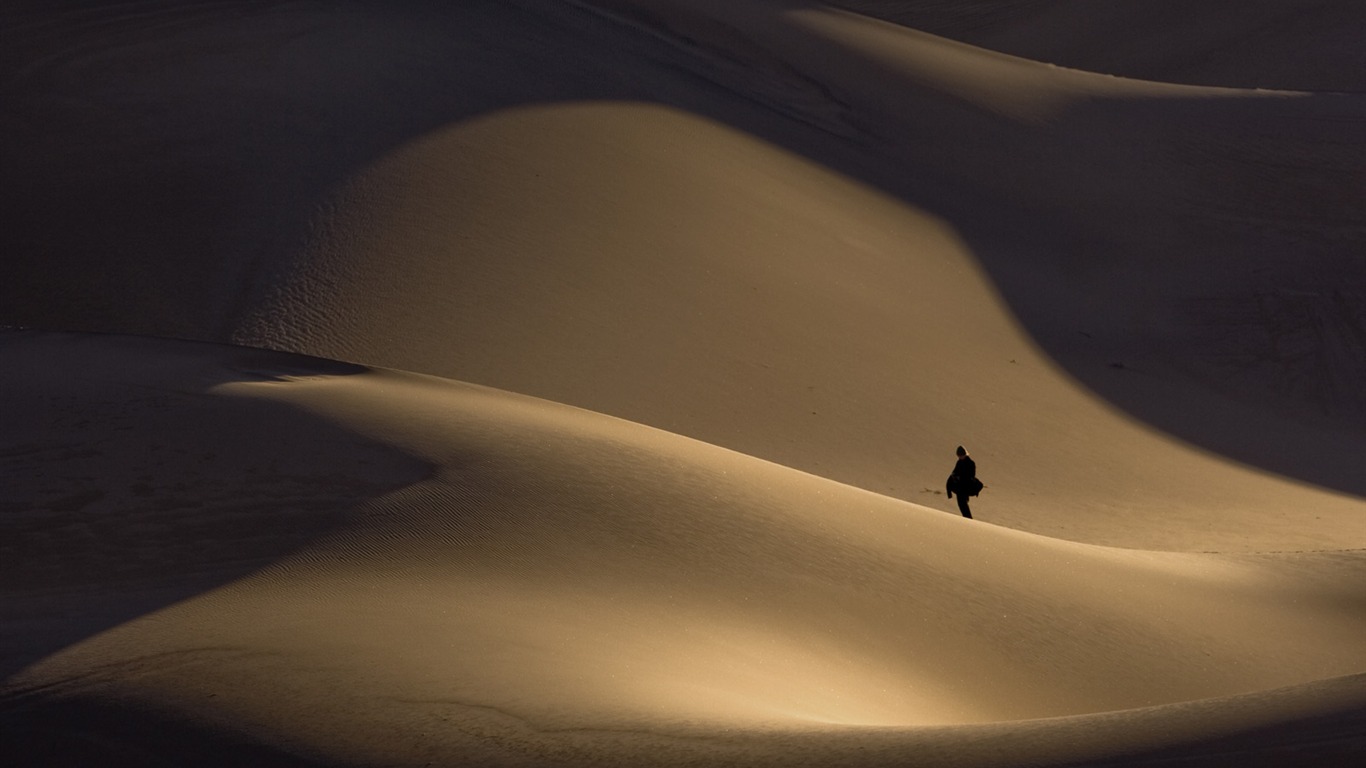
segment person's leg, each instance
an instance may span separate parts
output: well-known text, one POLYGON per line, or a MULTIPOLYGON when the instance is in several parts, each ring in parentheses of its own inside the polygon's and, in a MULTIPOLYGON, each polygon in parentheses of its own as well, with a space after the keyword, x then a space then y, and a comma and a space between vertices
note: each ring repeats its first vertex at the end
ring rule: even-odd
POLYGON ((973 519, 970 511, 968 497, 961 493, 956 496, 959 509, 964 518, 973 519))

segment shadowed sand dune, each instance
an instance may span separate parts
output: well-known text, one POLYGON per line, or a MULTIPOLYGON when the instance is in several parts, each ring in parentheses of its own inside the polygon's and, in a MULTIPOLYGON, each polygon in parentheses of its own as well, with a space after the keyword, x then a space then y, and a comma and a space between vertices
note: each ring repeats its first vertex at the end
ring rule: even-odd
MULTIPOLYGON (((871 735, 871 765, 923 743, 968 744, 1010 719, 1039 721, 1005 741, 1040 759, 1095 758, 1221 736, 1295 716, 1349 713, 1360 703, 1361 636, 1366 620, 1360 553, 1231 555, 1142 552, 1060 541, 958 518, 633 423, 518 395, 421 376, 375 371, 339 376, 311 361, 170 343, 10 333, 6 357, 30 362, 24 381, 42 386, 9 398, 25 412, 39 405, 99 422, 126 413, 139 387, 156 390, 167 420, 232 418, 238 434, 263 436, 232 442, 204 429, 189 432, 225 466, 250 466, 285 433, 327 452, 327 467, 363 467, 372 488, 403 486, 366 502, 364 493, 326 504, 336 523, 271 535, 254 521, 289 515, 296 502, 280 492, 234 498, 240 519, 227 521, 210 485, 246 475, 167 469, 149 455, 121 457, 128 469, 91 478, 94 489, 114 497, 123 474, 146 473, 157 494, 173 476, 193 488, 157 544, 162 553, 208 546, 194 560, 203 572, 231 573, 261 560, 218 530, 235 523, 274 543, 307 538, 243 578, 163 606, 56 651, 9 677, 4 698, 11 749, 65 758, 104 738, 125 749, 174 750, 89 710, 145 711, 307 760, 413 765, 434 758, 490 764, 635 762, 656 739, 674 752, 656 755, 659 763, 748 753, 759 762, 825 759, 855 731, 871 735), (1230 696, 1218 724, 1169 732, 1149 730, 1164 706, 1230 696), (44 744, 45 713, 77 713, 70 747, 44 744), (1102 733, 1072 744, 1073 717, 1136 709, 1129 718, 1107 716, 1102 733), (375 463, 374 445, 435 469, 423 479, 402 462, 375 463), (347 440, 281 423, 280 413, 301 413, 347 440), (1261 697, 1242 714, 1241 694, 1261 697)), ((179 585, 187 569, 171 557, 155 569, 116 579, 73 546, 54 553, 40 547, 54 529, 17 525, 10 516, 6 538, 24 581, 6 581, 6 623, 37 639, 70 630, 67 617, 20 606, 43 606, 83 593, 117 606, 179 585)), ((146 508, 132 504, 82 512, 93 525, 138 527, 146 508)), ((63 450, 84 440, 80 424, 52 418, 47 440, 63 450)), ((273 489, 308 484, 315 470, 275 464, 273 489)), ((970 750, 932 764, 980 764, 970 750)), ((133 439, 155 436, 150 426, 133 428, 133 439)))
POLYGON ((633 1, 22 3, 0 13, 0 203, 13 215, 0 233, 0 324, 127 335, 1 333, 4 761, 15 764, 396 765, 465 764, 1228 765, 1355 764, 1365 751, 1366 497, 1365 130, 1356 31, 1366 18, 1349 3, 1256 2, 1237 14, 1165 3, 847 2, 637 0, 633 1), (968 522, 940 492, 957 443, 971 447, 988 487, 968 522))

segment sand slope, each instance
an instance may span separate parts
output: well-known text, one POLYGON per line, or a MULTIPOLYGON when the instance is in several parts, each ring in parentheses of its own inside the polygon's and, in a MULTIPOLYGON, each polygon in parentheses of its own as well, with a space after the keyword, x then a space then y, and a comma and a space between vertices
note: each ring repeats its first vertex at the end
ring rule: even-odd
MULTIPOLYGON (((162 450, 214 450, 216 463, 187 467, 157 461, 152 455, 103 458, 127 463, 92 478, 93 489, 116 502, 120 482, 138 476, 156 494, 178 483, 192 489, 167 518, 159 552, 222 546, 223 509, 209 493, 236 466, 269 463, 276 487, 309 483, 315 457, 309 449, 266 461, 260 452, 283 434, 281 415, 317 422, 287 433, 328 453, 328 465, 366 467, 356 478, 380 494, 325 504, 332 523, 322 528, 282 495, 236 498, 238 514, 291 519, 315 532, 277 557, 240 547, 199 553, 194 564, 201 573, 228 578, 253 562, 263 568, 87 638, 20 670, 7 682, 6 714, 18 734, 80 701, 175 713, 175 720, 246 735, 251 743, 324 761, 418 764, 427 756, 475 755, 503 765, 549 760, 560 734, 626 730, 645 742, 687 735, 693 757, 727 749, 725 735, 737 729, 773 735, 739 741, 760 758, 786 740, 833 736, 876 725, 875 740, 911 748, 925 738, 967 743, 980 735, 969 724, 1124 710, 1235 695, 1360 672, 1366 608, 1359 585, 1366 574, 1360 554, 1225 556, 1117 550, 1013 532, 863 491, 657 430, 532 398, 398 372, 358 371, 312 360, 180 344, 10 333, 5 340, 7 358, 25 363, 25 376, 6 379, 8 400, 96 420, 159 406, 165 419, 210 421, 232 413, 236 432, 264 436, 235 443, 189 429, 162 450), (115 387, 93 391, 70 373, 115 387)), ((5 621, 30 641, 59 641, 83 598, 108 605, 154 600, 184 579, 185 567, 163 559, 162 568, 114 577, 74 546, 57 552, 34 547, 61 528, 24 526, 6 516, 10 562, 28 577, 7 585, 5 621)), ((1083 743, 1078 754, 1157 747, 1175 740, 1135 728, 1155 713, 1108 725, 1106 738, 1083 743)), ((1351 682, 1272 697, 1296 711, 1340 710, 1361 687, 1351 682)), ((139 526, 142 503, 98 503, 68 513, 85 525, 139 526)), ((565 759, 639 760, 640 743, 595 745, 565 759)), ((1040 755, 1059 748, 1032 725, 1015 738, 1040 755)), ((57 450, 82 444, 77 423, 48 434, 57 450)), ((1258 723, 1254 717, 1194 730, 1203 737, 1258 723)), ((89 737, 141 743, 128 735, 100 736, 102 719, 89 737)), ((167 439, 135 426, 131 439, 167 439)))
MULTIPOLYGON (((939 489, 958 441, 972 445, 992 486, 990 519, 1050 535, 1140 547, 1207 549, 1305 549, 1358 546, 1366 537, 1358 499, 1295 486, 1207 455, 1135 424, 1078 388, 1023 333, 952 227, 943 221, 715 125, 669 111, 631 104, 529 109, 463 125, 412 146, 348 189, 301 274, 284 281, 272 313, 247 338, 274 346, 303 348, 342 358, 454 372, 489 384, 631 418, 901 498, 925 502, 939 489), (1287 508, 1313 510, 1314 519, 1286 515, 1287 508)), ((1316 440, 1323 467, 1340 460, 1344 479, 1361 436, 1281 422, 1283 440, 1316 440)))

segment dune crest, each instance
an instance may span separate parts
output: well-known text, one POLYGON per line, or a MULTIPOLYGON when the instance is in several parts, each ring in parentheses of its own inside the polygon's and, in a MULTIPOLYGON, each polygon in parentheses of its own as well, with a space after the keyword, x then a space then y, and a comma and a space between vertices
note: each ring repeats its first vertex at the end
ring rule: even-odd
POLYGON ((941 1, 835 0, 831 5, 996 50, 1077 68, 1145 79, 1230 87, 1349 92, 1366 90, 1361 50, 1351 42, 1360 37, 1365 21, 1350 0, 1331 0, 1308 5, 1284 0, 1254 0, 1241 5, 1239 13, 1172 0, 1113 2, 1101 7, 1086 0, 1003 0, 941 1))

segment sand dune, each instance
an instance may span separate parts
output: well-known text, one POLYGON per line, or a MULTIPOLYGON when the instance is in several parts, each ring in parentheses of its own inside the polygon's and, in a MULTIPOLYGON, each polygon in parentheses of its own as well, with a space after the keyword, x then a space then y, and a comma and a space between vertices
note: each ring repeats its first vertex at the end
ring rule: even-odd
POLYGON ((1081 0, 978 0, 974 2, 889 2, 885 0, 840 0, 828 4, 999 51, 1076 68, 1144 79, 1206 85, 1322 91, 1363 91, 1361 53, 1352 41, 1359 38, 1365 22, 1351 2, 1290 3, 1273 0, 1241 4, 1239 14, 1229 14, 1217 8, 1167 0, 1107 3, 1103 8, 1081 0))
MULTIPOLYGON (((1358 553, 1240 556, 1143 552, 1072 543, 965 520, 650 428, 523 396, 431 378, 224 349, 115 339, 10 334, 5 354, 25 364, 25 375, 7 377, 7 398, 26 411, 45 402, 54 416, 45 440, 56 450, 80 447, 90 426, 150 408, 168 423, 233 423, 237 444, 201 429, 162 434, 137 426, 127 441, 151 443, 140 456, 111 456, 97 443, 90 461, 116 463, 86 480, 101 500, 70 506, 58 528, 52 501, 36 501, 50 525, 7 521, 8 564, 27 579, 7 594, 7 622, 25 622, 30 642, 58 641, 84 598, 154 601, 185 578, 185 568, 113 574, 76 541, 56 551, 41 545, 55 534, 121 523, 151 533, 159 551, 197 550, 194 569, 225 584, 163 605, 24 666, 8 683, 7 707, 21 725, 31 702, 116 701, 250 736, 287 754, 390 764, 419 761, 413 745, 454 756, 511 738, 517 749, 482 759, 509 764, 537 761, 563 731, 621 731, 699 739, 702 754, 735 728, 785 735, 896 728, 909 748, 925 726, 959 726, 956 739, 972 740, 976 724, 1128 710, 1300 685, 1359 672, 1366 608, 1358 587, 1365 563, 1358 553), (286 415, 301 425, 287 434, 327 451, 325 469, 351 468, 353 502, 332 501, 325 521, 278 489, 312 484, 325 463, 311 450, 270 451, 286 415), (287 554, 223 547, 223 528, 271 518, 281 531, 313 534, 287 554), (182 484, 193 490, 157 528, 142 522, 138 483, 159 490, 182 484), (272 494, 218 501, 203 490, 251 475, 255 466, 270 467, 272 494), (158 458, 207 448, 219 455, 187 466, 158 458)), ((1167 739, 1112 724, 1115 739, 1159 748, 1167 739)), ((629 762, 640 754, 608 746, 593 758, 629 762)))
MULTIPOLYGON (((956 442, 974 444, 999 502, 993 521, 1075 539, 1144 547, 1210 549, 1359 547, 1366 537, 1359 499, 1296 486, 1203 453, 1134 423, 1078 388, 1023 334, 957 233, 948 223, 723 128, 676 113, 634 104, 541 108, 499 115, 430 137, 384 163, 343 195, 301 274, 284 280, 275 307, 246 337, 256 343, 436 371, 625 417, 909 500, 934 498, 956 442), (1287 508, 1310 508, 1327 524, 1308 527, 1287 508)), ((1322 429, 1312 439, 1330 445, 1334 435, 1322 429)))
POLYGON ((5 764, 394 765, 1355 765, 1366 751, 1364 395, 1366 108, 1356 36, 1366 19, 1351 3, 1250 2, 1239 14, 1165 3, 618 0, 433 3, 81 2, 0 11, 0 163, 10 224, 0 230, 0 542, 5 764), (989 486, 968 522, 941 493, 956 443, 969 445, 989 486))
MULTIPOLYGON (((1108 403, 1182 441, 1262 470, 1357 496, 1365 493, 1355 459, 1366 362, 1358 349, 1361 213, 1344 192, 1362 172, 1361 99, 1148 83, 1047 66, 847 13, 753 2, 629 6, 533 5, 536 15, 506 7, 289 8, 232 15, 216 5, 147 33, 124 21, 116 44, 43 58, 8 82, 24 124, 44 125, 42 136, 16 132, 14 161, 31 186, 10 188, 25 225, 5 234, 15 259, 4 294, 16 324, 232 341, 425 372, 512 389, 628 418, 910 500, 927 484, 916 472, 937 442, 1041 459, 1010 482, 1056 483, 1086 458, 1005 430, 986 404, 1001 397, 968 389, 957 403, 906 370, 945 366, 944 382, 1000 376, 984 362, 1022 362, 1016 346, 876 361, 952 338, 942 324, 983 324, 1027 339, 1108 403), (943 237, 1006 307, 983 307, 978 285, 941 287, 946 272, 917 275, 923 253, 944 252, 943 237), (962 288, 969 297, 908 307, 878 259, 896 267, 921 302, 962 288), (126 72, 127 87, 91 91, 81 75, 102 67, 126 72), (735 307, 671 330, 694 300, 735 307), (701 271, 718 264, 759 294, 762 305, 701 271), (982 421, 942 431, 930 422, 956 412, 982 421), (867 294, 824 278, 833 269, 873 286, 867 294), (665 257, 699 283, 665 281, 665 257), (932 399, 933 415, 900 404, 905 397, 932 399), (156 68, 154 54, 196 65, 156 68), (875 370, 844 375, 851 356, 875 370), (204 61, 192 54, 205 46, 226 54, 204 61), (709 334, 736 354, 711 354, 709 334), (566 338, 595 356, 585 366, 566 338), (1024 328, 1005 331, 1002 309, 1024 328), (471 285, 470 274, 506 280, 471 285)), ((33 57, 88 34, 81 16, 32 43, 33 57)), ((1131 538, 1132 546, 1243 547, 1223 536, 1195 542, 1131 538)), ((1033 513, 1011 523, 1056 535, 1063 529, 1033 513)))

